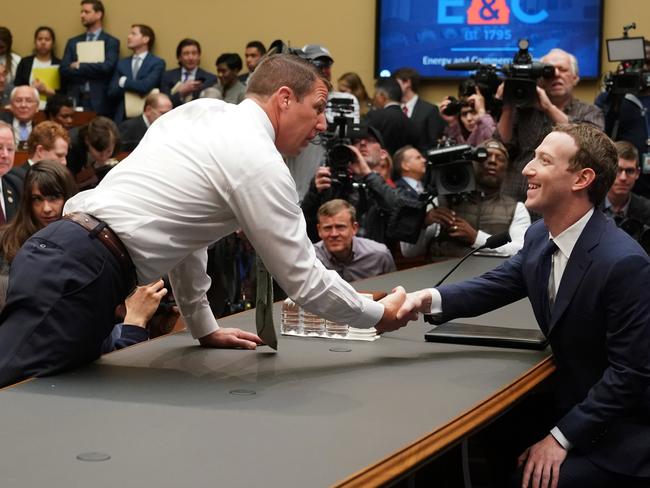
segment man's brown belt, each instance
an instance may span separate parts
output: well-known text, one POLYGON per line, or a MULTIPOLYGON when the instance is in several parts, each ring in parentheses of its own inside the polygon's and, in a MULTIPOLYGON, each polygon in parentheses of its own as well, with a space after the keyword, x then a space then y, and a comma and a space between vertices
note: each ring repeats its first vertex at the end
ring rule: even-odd
POLYGON ((125 273, 125 277, 135 285, 135 268, 131 259, 126 249, 121 241, 105 222, 103 222, 88 214, 80 212, 67 213, 63 218, 73 221, 88 231, 91 236, 97 238, 115 257, 125 273))

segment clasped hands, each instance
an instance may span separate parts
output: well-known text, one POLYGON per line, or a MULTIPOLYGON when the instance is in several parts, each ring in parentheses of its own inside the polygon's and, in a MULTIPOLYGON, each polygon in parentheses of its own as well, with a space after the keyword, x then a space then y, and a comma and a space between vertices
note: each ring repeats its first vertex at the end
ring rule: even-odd
POLYGON ((394 288, 392 293, 382 299, 379 303, 383 304, 385 308, 383 318, 374 326, 380 334, 381 333, 396 330, 407 325, 409 321, 418 320, 418 313, 429 313, 431 309, 432 297, 430 290, 426 289, 421 290, 410 293, 406 293, 402 285, 394 288))

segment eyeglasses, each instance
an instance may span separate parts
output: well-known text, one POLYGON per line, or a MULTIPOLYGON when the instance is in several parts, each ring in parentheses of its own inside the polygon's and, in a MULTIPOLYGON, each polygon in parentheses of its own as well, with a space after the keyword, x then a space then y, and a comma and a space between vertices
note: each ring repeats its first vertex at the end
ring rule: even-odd
POLYGON ((639 168, 624 168, 619 166, 618 168, 617 166, 617 175, 622 175, 620 174, 625 173, 627 177, 632 177, 637 173, 638 169, 639 168))

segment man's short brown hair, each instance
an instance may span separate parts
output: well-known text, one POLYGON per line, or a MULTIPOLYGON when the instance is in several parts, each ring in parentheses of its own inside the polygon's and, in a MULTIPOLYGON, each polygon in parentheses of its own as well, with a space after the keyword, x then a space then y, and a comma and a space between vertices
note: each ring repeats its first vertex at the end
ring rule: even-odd
POLYGON ((575 171, 587 168, 591 168, 595 173, 595 179, 588 189, 589 200, 596 206, 602 202, 614 181, 617 173, 618 159, 615 145, 607 135, 594 125, 586 123, 578 124, 559 124, 552 131, 565 133, 573 139, 578 149, 569 162, 570 168, 575 171))
POLYGON ((70 144, 70 140, 68 132, 59 123, 52 121, 43 121, 34 127, 27 140, 27 151, 30 158, 35 154, 38 145, 40 145, 47 150, 52 150, 57 139, 60 138, 66 141, 66 143, 70 144))
POLYGON ((332 87, 329 82, 313 64, 294 55, 288 54, 274 54, 263 59, 256 68, 248 82, 246 94, 266 98, 272 95, 283 86, 289 87, 294 93, 298 101, 302 100, 313 88, 316 81, 321 80, 328 88, 332 87))
POLYGON ((639 154, 637 149, 634 145, 627 141, 616 141, 615 145, 618 156, 618 158, 628 161, 635 161, 638 167, 639 165, 639 154))
POLYGON ((351 223, 356 222, 356 209, 350 203, 345 200, 341 199, 334 199, 325 203, 318 208, 317 215, 320 222, 320 217, 332 217, 343 211, 347 210, 350 214, 351 218, 351 223))

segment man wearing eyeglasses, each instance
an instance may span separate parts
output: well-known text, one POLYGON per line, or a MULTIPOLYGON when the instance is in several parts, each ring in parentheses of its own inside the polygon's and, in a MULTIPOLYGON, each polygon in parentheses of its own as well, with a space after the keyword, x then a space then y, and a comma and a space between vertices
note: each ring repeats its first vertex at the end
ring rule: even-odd
POLYGON ((640 174, 638 151, 634 145, 626 141, 615 142, 618 156, 617 176, 606 197, 603 209, 606 215, 614 219, 619 226, 624 222, 636 221, 638 225, 650 225, 650 200, 631 191, 640 174))

